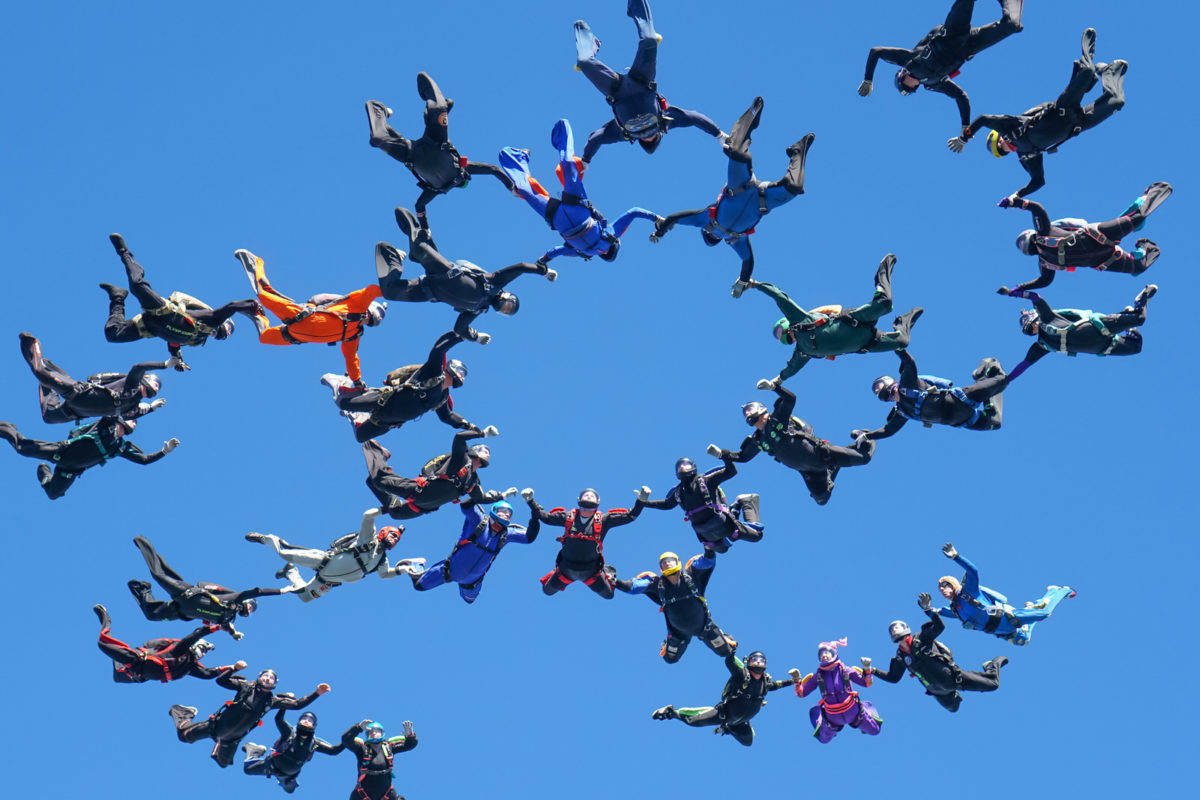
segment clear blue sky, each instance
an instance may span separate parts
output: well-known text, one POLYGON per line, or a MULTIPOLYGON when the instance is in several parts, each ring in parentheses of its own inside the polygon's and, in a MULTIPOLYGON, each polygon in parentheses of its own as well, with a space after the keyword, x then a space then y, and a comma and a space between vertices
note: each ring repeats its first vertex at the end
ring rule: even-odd
MULTIPOLYGON (((1155 179, 1177 188, 1145 229, 1164 253, 1144 279, 1086 271, 1060 275, 1046 295, 1054 306, 1119 311, 1149 279, 1159 284, 1138 358, 1047 357, 1006 392, 1003 431, 984 434, 909 425, 864 468, 844 471, 829 506, 813 506, 798 476, 761 457, 728 486, 762 493, 767 538, 722 556, 708 592, 715 620, 749 649, 764 649, 774 675, 815 668, 817 642, 848 635, 844 656, 888 662, 890 619, 920 620, 914 597, 954 569, 938 550, 949 539, 981 567, 983 582, 1023 602, 1054 582, 1079 588, 1024 649, 955 627, 944 636, 965 667, 1008 654, 999 693, 968 696, 957 716, 946 713, 911 680, 865 690, 886 721, 878 738, 846 732, 827 747, 812 741, 805 702, 780 691, 758 717, 753 748, 648 716, 656 706, 714 704, 727 675, 720 660, 696 642, 677 666, 658 659, 664 621, 648 601, 621 595, 606 603, 578 585, 547 599, 536 581, 554 564, 554 535, 506 550, 471 608, 450 587, 418 596, 405 578, 344 587, 313 604, 268 597, 237 644, 220 634, 208 662, 277 668, 282 691, 334 687, 312 707, 328 740, 362 717, 415 724, 421 747, 397 758, 397 789, 409 797, 598 797, 669 789, 784 797, 812 788, 851 797, 880 795, 911 779, 1091 797, 1182 791, 1188 732, 1186 676, 1197 654, 1188 600, 1197 553, 1193 508, 1195 267, 1185 227, 1197 218, 1195 145, 1181 65, 1198 18, 1189 5, 1030 1, 1023 32, 969 62, 960 77, 977 113, 1014 113, 1058 95, 1087 26, 1098 28, 1098 60, 1128 59, 1127 108, 1047 158, 1048 186, 1034 196, 1054 215, 1110 219, 1155 179)), ((528 147, 542 182, 553 181, 549 129, 560 116, 572 120, 578 142, 609 117, 606 103, 573 67, 572 21, 585 17, 604 44, 599 56, 624 70, 637 42, 622 1, 491 3, 413 4, 26 4, 8 13, 1 138, 7 298, 0 361, 9 391, 0 414, 36 438, 61 438, 67 427, 42 425, 16 333, 34 331, 49 357, 78 377, 164 355, 160 342, 108 345, 101 336, 107 302, 95 284, 124 276, 105 236, 120 230, 159 290, 183 289, 216 305, 249 294, 234 249, 257 252, 277 287, 298 297, 368 285, 376 240, 404 245, 391 214, 419 194, 408 171, 368 145, 364 100, 387 102, 401 133, 421 131, 415 72, 428 70, 455 101, 450 136, 463 154, 493 163, 502 146, 528 147)), ((115 797, 173 786, 194 796, 280 798, 275 783, 211 764, 206 744, 178 744, 165 709, 177 702, 212 712, 230 695, 209 682, 116 686, 96 646, 92 604, 105 602, 126 641, 187 633, 191 625, 144 621, 124 584, 147 573, 130 539, 144 533, 185 576, 236 586, 275 585, 276 557, 241 538, 253 529, 318 547, 352 528, 370 504, 360 451, 317 378, 341 364, 336 348, 260 346, 241 317, 234 338, 186 353, 193 372, 162 374, 167 407, 143 421, 134 439, 148 450, 177 435, 180 449, 148 469, 121 462, 88 472, 62 501, 47 502, 34 480, 35 462, 0 450, 7 563, 6 722, 0 737, 10 795, 115 797)), ((754 238, 758 278, 778 283, 803 305, 865 303, 879 258, 894 251, 896 308, 926 307, 910 349, 922 370, 964 381, 983 355, 1013 366, 1030 344, 1016 324, 1021 303, 993 293, 1036 272, 1011 244, 1030 216, 994 205, 1025 182, 1016 159, 993 160, 979 138, 957 157, 943 144, 959 128, 953 101, 924 92, 900 98, 884 65, 869 100, 855 94, 870 45, 910 46, 943 17, 950 3, 656 2, 662 92, 675 104, 704 111, 726 129, 758 93, 767 104, 753 147, 759 177, 774 180, 786 166, 785 146, 814 130, 806 195, 765 219, 754 238)), ((680 454, 712 467, 705 444, 737 445, 747 430, 737 409, 789 356, 769 335, 777 310, 757 292, 729 299, 738 260, 683 227, 656 246, 636 221, 615 264, 561 260, 559 282, 519 279, 520 315, 480 320, 495 341, 455 350, 472 372, 454 402, 468 420, 500 427, 485 487, 534 486, 545 505, 568 505, 585 484, 599 488, 604 506, 628 505, 642 482, 662 497, 680 454)), ((603 148, 586 177, 594 202, 612 218, 633 204, 664 213, 708 204, 724 182, 725 161, 713 139, 681 129, 651 157, 626 144, 603 148)), ((431 223, 443 253, 493 268, 535 258, 556 241, 549 229, 491 178, 433 202, 431 223)), ((886 416, 868 385, 896 364, 887 354, 812 363, 791 382, 801 415, 835 443, 886 416)), ((445 306, 393 306, 360 351, 369 380, 423 356, 455 317, 445 306)), ((679 513, 649 512, 610 537, 605 552, 624 576, 653 568, 660 551, 699 552, 679 513)), ((453 432, 431 416, 384 438, 402 474, 447 448, 453 432)), ((451 550, 462 516, 449 506, 412 524, 394 554, 439 559, 451 550)), ((347 796, 356 768, 346 755, 314 760, 300 778, 304 797, 347 796)), ((995 20, 998 4, 982 0, 975 22, 995 20)), ((271 719, 249 741, 273 742, 271 719)))

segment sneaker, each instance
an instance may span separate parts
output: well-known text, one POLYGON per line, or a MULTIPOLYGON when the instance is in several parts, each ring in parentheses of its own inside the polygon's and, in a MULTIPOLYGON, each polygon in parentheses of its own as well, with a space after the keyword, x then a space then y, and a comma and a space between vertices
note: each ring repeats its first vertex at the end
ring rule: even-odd
POLYGON ((750 283, 739 279, 731 286, 731 296, 735 299, 739 299, 743 294, 746 289, 750 287, 750 283))

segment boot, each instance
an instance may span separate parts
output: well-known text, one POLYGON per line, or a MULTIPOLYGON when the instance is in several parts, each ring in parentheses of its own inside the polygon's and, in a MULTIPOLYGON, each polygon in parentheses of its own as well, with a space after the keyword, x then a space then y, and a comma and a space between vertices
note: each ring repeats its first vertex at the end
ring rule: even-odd
POLYGON ((262 544, 267 542, 266 536, 257 532, 250 532, 244 535, 245 541, 262 544))
POLYGON ((998 673, 1002 667, 1008 663, 1009 659, 1003 656, 998 657, 990 660, 982 665, 982 671, 992 673, 998 673))
POLYGON ((895 255, 890 253, 881 261, 875 277, 875 296, 884 296, 890 299, 892 295, 891 279, 893 270, 897 260, 895 255))
POLYGON ((1018 31, 1022 29, 1021 23, 1023 12, 1023 4, 1024 0, 999 0, 1002 10, 1002 19, 1014 23, 1017 27, 1018 31))
POLYGON ((1136 296, 1133 307, 1136 310, 1144 309, 1148 301, 1157 293, 1158 289, 1157 285, 1149 284, 1136 296))
POLYGON ((244 249, 235 250, 235 256, 242 264, 253 289, 256 294, 261 293, 262 265, 262 260, 249 251, 244 249))
POLYGON ((1123 81, 1128 68, 1128 63, 1123 60, 1116 60, 1106 65, 1100 75, 1101 85, 1104 93, 1110 95, 1117 102, 1124 103, 1123 81))
MULTIPOLYGON (((579 20, 574 23, 574 29, 577 52, 577 62, 585 62, 591 60, 601 47, 601 41, 595 37, 586 21, 579 20)), ((581 71, 577 63, 574 69, 581 71)))
POLYGON ((128 256, 132 259, 132 255, 128 249, 123 237, 117 233, 112 233, 109 237, 112 244, 117 254, 123 259, 128 256))
POLYGON ((111 304, 119 304, 123 310, 123 303, 129 292, 125 289, 109 283, 100 283, 98 287, 107 292, 111 304))
POLYGON ((676 710, 672 705, 669 705, 656 710, 652 714, 652 718, 656 720, 660 720, 677 719, 679 716, 676 710))
POLYGON ((746 524, 756 524, 760 523, 760 511, 759 507, 760 499, 760 495, 756 493, 738 495, 735 499, 735 504, 740 507, 742 519, 746 524))
POLYGON ((1132 274, 1137 275, 1142 273, 1147 269, 1156 261, 1160 254, 1160 250, 1158 246, 1149 239, 1138 239, 1136 243, 1137 250, 1141 251, 1142 255, 1139 257, 1135 256, 1135 262, 1132 274))
POLYGON ((785 150, 790 159, 790 164, 784 178, 778 183, 787 189, 793 196, 804 194, 805 163, 808 150, 815 139, 815 134, 809 133, 785 150))
POLYGON ((394 213, 397 224, 400 229, 412 242, 414 238, 422 229, 421 225, 412 211, 402 207, 396 207, 394 213))
POLYGON ((330 388, 333 393, 333 398, 335 402, 340 398, 343 393, 350 393, 352 389, 352 383, 347 376, 334 373, 326 373, 321 376, 320 383, 330 388))
POLYGON ((172 705, 169 710, 170 715, 174 721, 177 731, 191 722, 198 713, 198 709, 194 707, 190 707, 179 705, 172 705))
POLYGON ((394 273, 396 278, 401 278, 403 270, 403 263, 407 255, 404 251, 400 251, 387 242, 380 242, 376 244, 375 259, 379 281, 384 280, 394 273))
POLYGON ((111 619, 104 605, 98 604, 92 607, 95 614, 96 614, 103 630, 109 630, 111 627, 111 619))
POLYGON ((1097 34, 1094 28, 1088 28, 1083 33, 1081 39, 1081 61, 1087 68, 1091 69, 1095 68, 1094 58, 1097 34))
POLYGON ((638 30, 639 39, 655 38, 661 43, 662 37, 655 32, 651 11, 646 0, 629 0, 627 7, 627 16, 633 19, 638 30))
POLYGON ((41 355, 40 344, 37 338, 27 332, 21 332, 19 335, 20 348, 23 356, 30 365, 36 369, 41 366, 41 355))
POLYGON ((242 745, 242 749, 245 754, 247 760, 251 760, 261 758, 268 752, 268 748, 257 744, 248 742, 242 745))
POLYGON ((0 421, 0 439, 3 439, 15 446, 19 437, 17 430, 12 423, 4 421, 0 421))
POLYGON ((923 314, 923 307, 915 307, 908 312, 894 319, 893 325, 895 330, 902 333, 906 341, 910 338, 911 329, 915 323, 923 314))
POLYGON ((750 134, 757 128, 763 108, 763 101, 762 97, 756 97, 749 109, 735 123, 724 146, 724 152, 730 159, 744 163, 750 163, 749 147, 751 140, 750 134))
POLYGON ((973 378, 977 381, 986 378, 995 376, 1003 373, 1003 369, 997 359, 989 357, 983 359, 972 374, 973 378))

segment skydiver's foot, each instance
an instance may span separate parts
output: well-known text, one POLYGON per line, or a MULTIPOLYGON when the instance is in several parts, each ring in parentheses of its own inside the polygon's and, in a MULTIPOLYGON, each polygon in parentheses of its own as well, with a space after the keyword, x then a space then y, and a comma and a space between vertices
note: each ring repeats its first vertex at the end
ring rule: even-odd
POLYGON ((1097 35, 1096 30, 1092 28, 1088 28, 1083 33, 1081 39, 1081 51, 1085 60, 1090 61, 1094 59, 1097 35))
POLYGON ((93 606, 93 610, 98 618, 103 630, 109 630, 111 627, 111 619, 105 607, 105 606, 98 604, 93 606))
POLYGON ((731 286, 731 296, 735 299, 740 299, 746 289, 751 287, 751 282, 739 279, 731 286))
POLYGON ((574 30, 577 52, 577 63, 574 69, 581 71, 578 62, 585 62, 591 60, 601 47, 601 41, 594 36, 587 22, 578 19, 574 24, 574 30))
POLYGON ((39 464, 36 470, 36 474, 40 484, 44 486, 52 479, 52 470, 47 464, 39 464))
POLYGON ((992 377, 1002 373, 1003 369, 997 359, 989 357, 982 359, 980 363, 972 373, 973 379, 978 380, 992 377))
POLYGON ((1143 238, 1136 241, 1136 249, 1141 252, 1141 257, 1135 257, 1134 269, 1132 274, 1139 275, 1147 269, 1156 261, 1160 254, 1160 249, 1155 243, 1148 239, 1143 238))
POLYGON ((733 160, 745 163, 750 161, 749 148, 751 140, 750 134, 757 128, 763 108, 763 97, 756 97, 749 109, 743 113, 732 128, 724 146, 725 155, 733 160))
POLYGON ((242 249, 235 250, 235 257, 242 263, 252 287, 256 294, 262 292, 260 287, 263 274, 263 261, 248 250, 242 249))
POLYGON ((27 332, 20 332, 19 337, 20 348, 24 357, 32 366, 36 367, 40 366, 41 360, 41 355, 40 344, 36 337, 27 332))
POLYGON ((453 105, 453 101, 445 98, 436 82, 426 72, 419 72, 417 78, 417 83, 418 93, 421 99, 428 102, 432 102, 436 105, 446 105, 448 110, 453 105))
POLYGON ((986 662, 982 666, 982 670, 985 672, 997 672, 1009 662, 1008 657, 1000 656, 986 662))
POLYGON ((878 268, 875 278, 875 292, 876 296, 885 296, 890 298, 892 292, 891 288, 892 276, 898 258, 893 254, 889 253, 881 262, 878 268))
POLYGON ((267 753, 268 748, 254 743, 247 742, 242 744, 241 748, 245 754, 247 760, 250 760, 262 757, 267 753))
POLYGON ((1073 598, 1077 595, 1077 592, 1073 590, 1068 586, 1051 585, 1046 587, 1046 591, 1052 591, 1062 589, 1066 589, 1070 590, 1064 599, 1068 599, 1073 598))
POLYGON ((785 149, 790 161, 788 170, 781 184, 793 195, 799 195, 804 194, 805 165, 807 153, 815 139, 815 134, 809 132, 800 140, 785 149))
POLYGON ((652 714, 652 718, 656 720, 662 720, 677 719, 679 715, 675 708, 671 705, 669 705, 656 710, 652 714))
POLYGON ((893 323, 894 329, 903 333, 907 339, 910 335, 911 329, 915 323, 923 314, 923 307, 915 307, 908 312, 896 318, 893 323))
POLYGON ((108 294, 110 301, 123 301, 129 294, 128 290, 109 283, 100 283, 98 286, 108 294))
POLYGON ((1128 68, 1128 63, 1123 60, 1116 60, 1106 65, 1104 69, 1099 73, 1103 92, 1123 102, 1124 98, 1123 87, 1123 81, 1128 68))
POLYGON ((400 560, 395 565, 396 572, 410 575, 416 581, 424 574, 426 558, 410 558, 400 560))
POLYGON ((190 707, 179 705, 172 705, 168 711, 173 720, 177 729, 181 729, 192 721, 198 713, 198 709, 194 707, 190 707))
POLYGON ((114 247, 117 254, 122 257, 126 255, 130 254, 125 241, 119 233, 114 233, 109 236, 110 241, 114 247))
POLYGON ((402 207, 396 207, 394 213, 397 224, 400 230, 411 240, 421 229, 420 223, 412 211, 402 207))
POLYGON ((297 570, 293 564, 288 563, 275 572, 275 579, 283 579, 288 577, 289 572, 297 570))
POLYGON ((1153 284, 1148 284, 1136 297, 1134 303, 1134 308, 1139 309, 1144 308, 1149 300, 1157 293, 1158 289, 1157 285, 1153 284))
POLYGON ((408 254, 385 242, 380 242, 376 244, 375 257, 378 277, 381 281, 396 272, 396 277, 400 277, 403 271, 403 263, 408 254))
POLYGON ((328 387, 332 390, 335 402, 340 398, 342 394, 359 393, 353 386, 353 382, 347 376, 334 373, 325 373, 321 377, 319 382, 328 387))
POLYGON ((392 455, 388 449, 386 448, 375 439, 371 439, 366 442, 363 445, 364 450, 369 449, 375 450, 381 454, 385 460, 390 460, 392 455))
POLYGON ((268 541, 266 536, 257 532, 248 532, 244 537, 246 541, 256 543, 265 543, 268 541))

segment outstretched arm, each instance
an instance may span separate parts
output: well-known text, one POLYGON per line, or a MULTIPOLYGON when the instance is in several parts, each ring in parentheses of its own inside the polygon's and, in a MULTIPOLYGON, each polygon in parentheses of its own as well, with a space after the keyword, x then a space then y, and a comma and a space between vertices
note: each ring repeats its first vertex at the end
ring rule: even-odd
POLYGON ((1027 157, 1022 157, 1019 161, 1031 178, 1026 185, 1016 192, 1017 197, 1024 197, 1045 186, 1043 154, 1039 152, 1027 157))
POLYGON ((449 350, 465 339, 456 331, 448 331, 440 336, 435 342, 426 360, 414 377, 417 381, 426 382, 441 374, 449 350))
MULTIPOLYGON (((123 441, 118 455, 122 458, 131 462, 143 465, 151 464, 161 459, 175 447, 169 446, 169 442, 164 444, 164 446, 161 450, 148 454, 144 453, 135 445, 131 442, 123 441)), ((171 441, 178 445, 178 440, 172 439, 171 441)))
POLYGON ((532 264, 527 262, 521 262, 491 273, 488 277, 489 282, 498 289, 505 286, 519 276, 523 274, 534 273, 541 275, 547 275, 548 269, 545 265, 532 264))
POLYGON ((872 668, 873 675, 889 683, 898 683, 903 676, 906 668, 904 661, 898 655, 891 659, 888 672, 885 672, 876 668, 872 668))
POLYGON ((1038 278, 1019 284, 1013 290, 1009 292, 1010 296, 1015 291, 1026 292, 1046 287, 1052 283, 1055 277, 1055 270, 1040 266, 1038 278))
POLYGON ((586 143, 582 157, 583 162, 590 163, 602 145, 623 141, 625 137, 623 130, 618 122, 614 119, 609 121, 603 126, 590 134, 586 143))
POLYGON ((873 76, 879 60, 898 65, 903 65, 912 59, 915 54, 913 51, 901 48, 883 47, 872 47, 869 52, 864 75, 864 81, 873 81, 873 76))
POLYGON ((665 114, 668 119, 667 129, 696 126, 711 136, 718 136, 721 132, 719 126, 712 120, 702 113, 669 105, 665 114))
POLYGON ((969 97, 965 91, 950 79, 944 79, 936 84, 925 87, 932 91, 943 94, 955 100, 960 114, 960 122, 964 132, 968 131, 971 122, 969 97))
POLYGON ((796 401, 796 395, 792 392, 782 386, 778 386, 773 389, 778 396, 778 398, 775 403, 772 416, 782 421, 786 421, 793 413, 796 401))
POLYGON ((1001 206, 1027 210, 1031 213, 1034 223, 1034 227, 1038 234, 1047 235, 1051 232, 1051 221, 1048 214, 1042 205, 1035 201, 1031 201, 1018 195, 1006 198, 1006 202, 1002 201, 1001 206))
POLYGON ((803 323, 815 321, 815 317, 792 300, 788 294, 771 283, 755 282, 752 287, 762 292, 774 300, 777 306, 790 323, 803 323))

